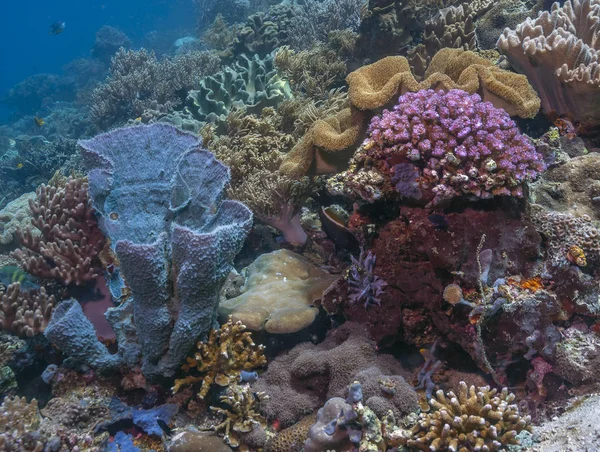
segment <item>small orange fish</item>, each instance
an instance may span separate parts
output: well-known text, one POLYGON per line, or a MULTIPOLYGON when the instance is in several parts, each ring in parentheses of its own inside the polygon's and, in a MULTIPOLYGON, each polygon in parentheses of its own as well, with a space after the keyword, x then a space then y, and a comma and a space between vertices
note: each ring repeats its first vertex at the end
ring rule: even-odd
POLYGON ((577 135, 577 130, 575 126, 574 126, 572 122, 564 118, 558 118, 554 120, 554 125, 558 128, 560 136, 566 136, 570 140, 574 140, 577 135))
POLYGON ((44 119, 36 116, 34 118, 35 122, 38 127, 42 127, 45 123, 44 119))

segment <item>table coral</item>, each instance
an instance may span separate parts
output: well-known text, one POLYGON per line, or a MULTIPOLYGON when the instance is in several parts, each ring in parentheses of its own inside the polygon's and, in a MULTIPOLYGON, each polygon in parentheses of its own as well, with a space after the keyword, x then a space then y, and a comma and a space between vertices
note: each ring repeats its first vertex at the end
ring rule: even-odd
POLYGON ((256 331, 264 330, 270 333, 279 334, 296 332, 312 324, 319 310, 313 304, 336 278, 315 266, 302 256, 284 249, 259 256, 251 265, 243 270, 245 281, 240 296, 221 302, 219 309, 221 317, 233 316, 234 321, 240 321, 251 330, 256 331), (282 297, 281 292, 285 292, 286 296, 282 297))
POLYGON ((6 292, 0 288, 0 326, 2 330, 11 332, 22 337, 31 337, 39 333, 43 332, 50 319, 53 309, 56 304, 56 298, 52 295, 48 295, 43 286, 38 290, 25 291, 21 289, 20 283, 13 283, 6 288, 6 292))
POLYGON ((224 434, 225 441, 232 447, 240 447, 243 441, 244 434, 251 433, 254 429, 266 427, 266 421, 259 411, 258 408, 261 402, 268 400, 268 396, 261 392, 252 392, 250 386, 246 385, 241 386, 236 384, 228 387, 225 394, 220 397, 221 402, 230 406, 227 408, 210 407, 210 409, 218 414, 225 416, 225 420, 213 427, 216 432, 224 434))
POLYGON ((558 2, 552 5, 551 11, 544 11, 535 19, 529 17, 513 30, 507 28, 499 38, 497 46, 504 53, 515 68, 526 75, 540 95, 543 110, 547 114, 567 115, 589 126, 596 126, 600 120, 600 105, 598 101, 600 89, 599 53, 600 21, 600 0, 568 0, 562 5, 558 2))
POLYGON ((351 161, 349 170, 332 178, 328 183, 331 191, 360 199, 367 195, 366 200, 371 202, 394 192, 405 198, 435 205, 457 196, 470 196, 476 198, 490 198, 496 195, 523 196, 523 184, 533 180, 545 167, 542 157, 526 136, 520 134, 518 128, 505 111, 495 108, 476 94, 472 95, 460 90, 440 91, 422 90, 415 93, 408 93, 400 97, 393 111, 384 110, 383 115, 373 118, 369 127, 367 139, 351 161), (365 179, 367 172, 380 176, 365 179))
POLYGON ((221 326, 219 330, 213 329, 210 333, 207 342, 198 342, 197 346, 198 350, 192 358, 187 357, 187 363, 182 367, 185 372, 195 371, 205 375, 197 377, 190 375, 182 379, 175 380, 173 392, 178 392, 183 385, 192 384, 202 380, 202 386, 198 396, 204 399, 213 383, 222 386, 228 386, 240 380, 240 372, 253 370, 266 364, 266 358, 264 354, 264 346, 254 344, 250 332, 245 331, 246 327, 239 320, 235 324, 230 317, 227 322, 221 326))
POLYGON ((520 415, 517 405, 513 403, 516 397, 505 388, 500 392, 487 386, 478 388, 472 386, 468 388, 465 382, 460 382, 458 393, 438 391, 430 401, 433 411, 421 414, 418 423, 413 429, 413 439, 408 440, 407 446, 424 451, 435 450, 451 450, 463 452, 478 450, 497 451, 510 444, 518 444, 517 434, 524 430, 531 431, 530 417, 520 415))
POLYGON ((29 201, 32 217, 32 223, 42 234, 34 235, 29 227, 16 233, 23 247, 11 253, 31 275, 46 278, 53 278, 66 285, 71 284, 80 285, 95 278, 101 266, 98 255, 105 245, 104 237, 97 224, 88 196, 88 182, 86 178, 77 178, 71 176, 64 181, 53 185, 41 185, 36 191, 36 199, 29 201))

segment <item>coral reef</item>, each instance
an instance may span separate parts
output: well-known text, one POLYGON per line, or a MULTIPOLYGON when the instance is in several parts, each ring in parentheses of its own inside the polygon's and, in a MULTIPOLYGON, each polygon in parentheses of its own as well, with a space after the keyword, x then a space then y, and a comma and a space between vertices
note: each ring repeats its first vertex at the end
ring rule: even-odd
POLYGON ((240 386, 236 384, 228 386, 225 394, 220 397, 221 402, 229 406, 228 408, 209 407, 218 414, 225 416, 225 420, 219 424, 213 427, 216 432, 223 433, 225 441, 232 447, 239 447, 243 441, 245 435, 251 433, 253 430, 266 427, 266 421, 260 413, 258 409, 261 403, 268 400, 268 396, 261 392, 253 392, 249 385, 240 386))
POLYGON ((539 180, 530 186, 530 195, 533 203, 542 205, 547 209, 555 212, 568 213, 576 216, 587 215, 594 221, 600 220, 600 162, 600 155, 593 152, 588 154, 570 158, 563 164, 552 167, 543 173, 539 180))
POLYGON ((360 381, 375 392, 371 393, 365 390, 364 397, 366 401, 375 396, 381 402, 389 396, 378 381, 391 379, 395 388, 394 396, 388 400, 387 409, 392 409, 397 417, 403 417, 417 408, 417 395, 399 374, 402 370, 397 361, 388 355, 377 355, 374 343, 366 336, 366 332, 359 324, 347 322, 329 334, 325 341, 317 345, 307 343, 298 345, 285 354, 278 357, 271 362, 267 370, 253 386, 255 390, 264 391, 271 398, 260 408, 269 419, 276 419, 284 426, 289 426, 324 403, 328 398, 344 396, 348 383, 358 379, 359 372, 365 371, 360 381), (378 368, 367 371, 371 367, 378 368))
POLYGON ((240 372, 247 371, 266 365, 266 358, 263 352, 265 346, 255 344, 252 339, 250 333, 245 331, 246 327, 240 321, 234 322, 230 317, 227 322, 221 326, 219 330, 213 329, 210 333, 207 342, 198 342, 197 351, 193 358, 188 357, 183 369, 186 373, 197 372, 205 375, 198 377, 190 375, 182 379, 175 380, 173 392, 178 392, 183 385, 193 384, 202 380, 202 386, 198 396, 201 400, 205 398, 212 384, 215 383, 220 386, 227 386, 233 384, 240 379, 240 372))
POLYGON ((536 17, 544 5, 549 3, 542 0, 499 0, 496 2, 492 2, 491 7, 484 12, 476 21, 476 29, 477 43, 480 49, 496 49, 498 38, 503 32, 505 28, 514 28, 529 17, 536 17))
POLYGON ((30 274, 42 277, 55 279, 66 285, 73 284, 80 285, 95 278, 101 265, 98 256, 106 243, 98 225, 88 198, 88 179, 70 177, 49 185, 41 185, 36 191, 36 199, 28 201, 32 216, 31 224, 41 232, 41 235, 33 234, 28 226, 24 231, 18 230, 17 235, 22 247, 12 254, 30 274))
POLYGON ((553 267, 557 267, 570 265, 568 258, 568 251, 571 246, 576 246, 581 248, 589 265, 596 266, 600 263, 600 232, 592 222, 590 217, 586 215, 576 217, 572 214, 549 211, 539 205, 532 205, 532 218, 537 230, 546 238, 546 247, 548 255, 548 263, 553 267))
POLYGON ((17 237, 17 230, 25 230, 27 226, 31 224, 32 214, 29 205, 29 200, 33 200, 35 198, 35 194, 31 193, 26 193, 8 203, 0 212, 0 245, 6 245, 14 242, 17 237))
POLYGON ((7 397, 0 407, 0 448, 8 452, 27 451, 40 452, 44 450, 48 438, 38 431, 41 418, 38 409, 38 403, 36 399, 27 402, 24 396, 21 398, 17 397, 13 398, 7 397))
POLYGON ((310 415, 303 418, 297 423, 289 427, 278 432, 276 436, 267 442, 265 446, 265 452, 293 452, 302 450, 305 442, 308 438, 309 431, 316 420, 316 415, 310 415))
POLYGON ((234 321, 241 321, 249 329, 255 331, 264 330, 273 334, 294 333, 312 324, 319 310, 313 306, 315 302, 336 277, 316 267, 302 256, 287 250, 278 250, 258 257, 251 265, 241 272, 245 279, 240 296, 220 302, 219 311, 221 317, 232 316, 234 321), (287 296, 280 297, 283 290, 287 296))
MULTIPOLYGON (((334 154, 348 156, 341 151, 347 151, 357 144, 365 128, 368 117, 367 112, 384 107, 402 92, 423 90, 432 87, 445 90, 460 89, 470 93, 480 92, 484 101, 491 101, 495 107, 504 109, 510 114, 525 117, 533 117, 539 110, 539 99, 525 77, 498 68, 491 62, 470 51, 446 48, 441 50, 433 57, 422 82, 417 82, 410 70, 410 66, 406 58, 398 56, 384 58, 370 65, 364 66, 349 74, 347 80, 351 109, 342 110, 334 117, 316 121, 303 137, 287 155, 280 168, 283 173, 295 177, 307 174, 315 161, 334 154)), ((331 166, 321 165, 322 169, 317 165, 316 172, 331 172, 331 166)))
POLYGON ((227 116, 228 135, 214 138, 212 127, 203 130, 204 141, 220 160, 231 168, 232 176, 231 186, 228 192, 229 196, 246 204, 259 220, 281 231, 285 240, 289 243, 301 245, 306 242, 307 236, 300 223, 300 210, 305 199, 312 189, 307 178, 297 180, 281 174, 278 169, 284 154, 293 144, 293 136, 280 132, 281 118, 272 108, 264 108, 260 118, 246 113, 245 109, 234 111, 227 116))
POLYGON ((122 31, 114 27, 108 25, 104 25, 97 31, 94 45, 92 49, 91 54, 106 64, 110 64, 112 58, 122 46, 126 51, 131 45, 131 41, 122 31))
POLYGON ((73 82, 67 78, 52 74, 46 74, 42 73, 29 76, 10 89, 5 100, 6 104, 15 109, 19 115, 34 115, 43 105, 56 101, 70 101, 74 100, 73 82))
POLYGON ((474 21, 477 13, 472 6, 467 3, 464 3, 457 6, 451 6, 442 9, 430 20, 425 23, 423 35, 423 42, 412 48, 408 53, 408 57, 412 72, 415 76, 423 76, 433 56, 442 48, 461 48, 465 50, 476 50, 476 42, 474 21))
POLYGON ((53 309, 56 304, 56 300, 54 296, 47 294, 44 286, 37 290, 26 291, 21 289, 21 283, 13 283, 8 286, 5 291, 0 288, 0 326, 2 330, 11 332, 22 337, 31 337, 39 333, 43 332, 50 319, 53 309))
POLYGON ((437 205, 459 195, 486 199, 496 195, 523 196, 523 184, 535 179, 545 166, 541 156, 526 136, 520 134, 516 125, 503 110, 495 108, 489 103, 483 102, 477 94, 470 95, 460 90, 441 91, 424 90, 401 96, 393 111, 384 110, 383 115, 372 120, 364 143, 351 161, 349 170, 330 179, 328 183, 331 192, 370 202, 385 198, 395 191, 402 198, 437 205), (393 171, 392 179, 387 177, 393 171))
POLYGON ((511 444, 518 444, 517 436, 522 430, 531 430, 530 416, 521 416, 515 402, 515 396, 504 387, 500 393, 489 387, 467 387, 466 383, 460 382, 457 394, 450 392, 446 394, 440 390, 431 401, 433 411, 429 413, 422 413, 417 424, 413 429, 414 438, 407 441, 409 447, 421 450, 484 450, 497 451, 511 444))
POLYGON ((144 49, 138 51, 121 48, 112 59, 109 78, 94 89, 90 101, 90 119, 100 129, 104 130, 116 125, 125 123, 127 120, 142 116, 145 110, 156 110, 158 114, 165 115, 183 103, 188 91, 198 85, 203 76, 213 74, 219 70, 220 64, 218 57, 210 52, 194 52, 178 55, 172 58, 165 58, 159 61, 153 53, 144 49))
POLYGON ((500 51, 504 53, 515 68, 526 75, 540 95, 543 112, 547 114, 568 115, 585 125, 596 126, 600 120, 600 107, 597 102, 600 83, 597 43, 600 30, 600 2, 596 0, 568 0, 562 5, 558 2, 553 4, 551 11, 544 11, 536 19, 528 18, 513 30, 505 29, 497 44, 500 51))
MULTIPOLYGON (((231 269, 231 264, 251 227, 252 213, 241 203, 223 199, 224 189, 229 180, 229 170, 201 147, 198 138, 163 123, 115 130, 80 143, 89 168, 90 190, 100 227, 110 239, 120 263, 120 268, 132 295, 117 308, 110 308, 106 315, 117 335, 120 359, 130 366, 135 366, 141 354, 143 374, 148 378, 173 376, 197 340, 208 333, 214 322, 220 289, 231 269), (175 292, 178 300, 177 305, 171 305, 175 292), (128 326, 132 322, 136 325, 135 332, 128 326)), ((61 348, 68 354, 84 354, 75 337, 64 336, 61 348)), ((63 327, 68 325, 70 313, 63 312, 63 327)), ((116 297, 120 297, 122 285, 111 283, 117 290, 116 297)), ((54 322, 54 317, 46 331, 47 337, 54 322)), ((61 326, 56 325, 55 332, 62 335, 61 326)))
POLYGON ((358 259, 352 256, 352 263, 347 278, 349 290, 348 289, 349 303, 353 304, 360 303, 364 303, 365 310, 370 305, 375 304, 379 305, 380 301, 379 297, 383 291, 387 283, 373 273, 376 261, 376 256, 370 251, 366 252, 362 248, 358 259))
POLYGON ((257 55, 247 56, 242 54, 232 66, 227 66, 221 71, 211 76, 207 76, 200 81, 200 89, 189 91, 186 101, 186 109, 193 114, 195 118, 201 121, 223 126, 227 116, 234 108, 244 107, 248 113, 259 114, 264 107, 276 107, 284 100, 292 97, 289 84, 278 75, 273 62, 273 57, 269 55, 262 59, 257 55))

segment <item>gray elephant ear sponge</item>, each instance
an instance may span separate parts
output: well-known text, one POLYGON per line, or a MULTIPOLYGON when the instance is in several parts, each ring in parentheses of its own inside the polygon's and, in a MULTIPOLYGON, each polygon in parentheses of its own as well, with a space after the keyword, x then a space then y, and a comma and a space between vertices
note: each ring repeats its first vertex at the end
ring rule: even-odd
POLYGON ((229 169, 202 147, 199 138, 165 124, 151 125, 117 129, 79 143, 89 170, 89 189, 100 227, 114 248, 120 264, 118 271, 124 276, 132 296, 127 302, 107 314, 107 318, 120 320, 112 325, 118 337, 128 339, 119 342, 120 355, 131 365, 140 364, 132 362, 132 350, 138 350, 143 373, 147 378, 172 377, 196 342, 208 333, 216 320, 219 292, 252 225, 252 213, 244 204, 224 199, 224 191, 230 180, 229 169), (120 334, 125 325, 134 325, 136 335, 120 334))

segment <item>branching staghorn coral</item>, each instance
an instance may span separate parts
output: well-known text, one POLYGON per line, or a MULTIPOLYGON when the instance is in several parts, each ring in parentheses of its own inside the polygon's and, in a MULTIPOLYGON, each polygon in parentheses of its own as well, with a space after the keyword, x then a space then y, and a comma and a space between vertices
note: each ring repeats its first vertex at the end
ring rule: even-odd
POLYGON ((246 328, 241 321, 235 322, 229 317, 228 321, 218 330, 212 329, 207 342, 197 342, 197 351, 193 358, 188 357, 187 362, 182 368, 185 372, 196 371, 204 375, 198 376, 190 375, 182 379, 177 379, 172 389, 174 393, 178 392, 183 385, 190 385, 202 381, 202 385, 198 397, 204 400, 213 383, 222 386, 229 386, 240 380, 240 372, 249 371, 266 364, 266 358, 263 352, 264 346, 255 344, 246 328))
POLYGON ((450 392, 446 394, 441 390, 437 391, 435 397, 430 400, 433 411, 420 414, 419 421, 413 429, 413 438, 406 441, 409 447, 425 451, 434 450, 444 450, 463 451, 480 450, 497 451, 510 444, 518 444, 517 434, 524 430, 531 431, 531 416, 521 416, 517 405, 513 403, 516 397, 505 388, 500 392, 487 386, 478 388, 472 386, 468 388, 465 382, 460 382, 458 393, 450 392))
POLYGON ((66 179, 52 184, 40 186, 36 191, 36 199, 29 201, 32 217, 32 223, 42 234, 34 236, 29 228, 16 233, 23 247, 12 254, 28 272, 36 276, 55 279, 66 285, 72 284, 81 285, 97 276, 97 269, 101 267, 98 256, 105 243, 104 237, 98 227, 88 196, 88 179, 70 176, 66 179))
POLYGON ((225 416, 225 420, 221 423, 214 426, 213 429, 219 433, 223 433, 225 441, 232 447, 239 447, 241 443, 241 438, 244 434, 252 432, 255 428, 266 427, 266 419, 262 416, 258 410, 259 404, 263 401, 269 398, 264 392, 253 392, 249 385, 239 385, 235 384, 228 387, 225 394, 220 397, 221 402, 230 406, 226 409, 211 406, 210 409, 218 414, 225 416))
POLYGON ((95 88, 91 97, 90 116, 93 123, 101 129, 107 129, 115 125, 140 116, 148 109, 155 110, 165 115, 183 103, 188 91, 198 85, 202 77, 217 72, 221 66, 217 55, 207 52, 192 52, 159 61, 153 52, 145 50, 126 50, 121 48, 112 59, 109 76, 106 81, 95 88))
POLYGON ((6 291, 0 290, 0 329, 11 332, 22 337, 31 337, 39 333, 43 332, 50 319, 53 309, 56 304, 56 300, 54 296, 48 296, 43 286, 39 290, 22 291, 20 283, 14 283, 7 286, 6 291))
POLYGON ((8 452, 42 452, 45 448, 47 437, 38 431, 41 419, 38 409, 38 403, 36 399, 33 399, 28 403, 24 397, 6 397, 0 408, 0 450, 8 452))

